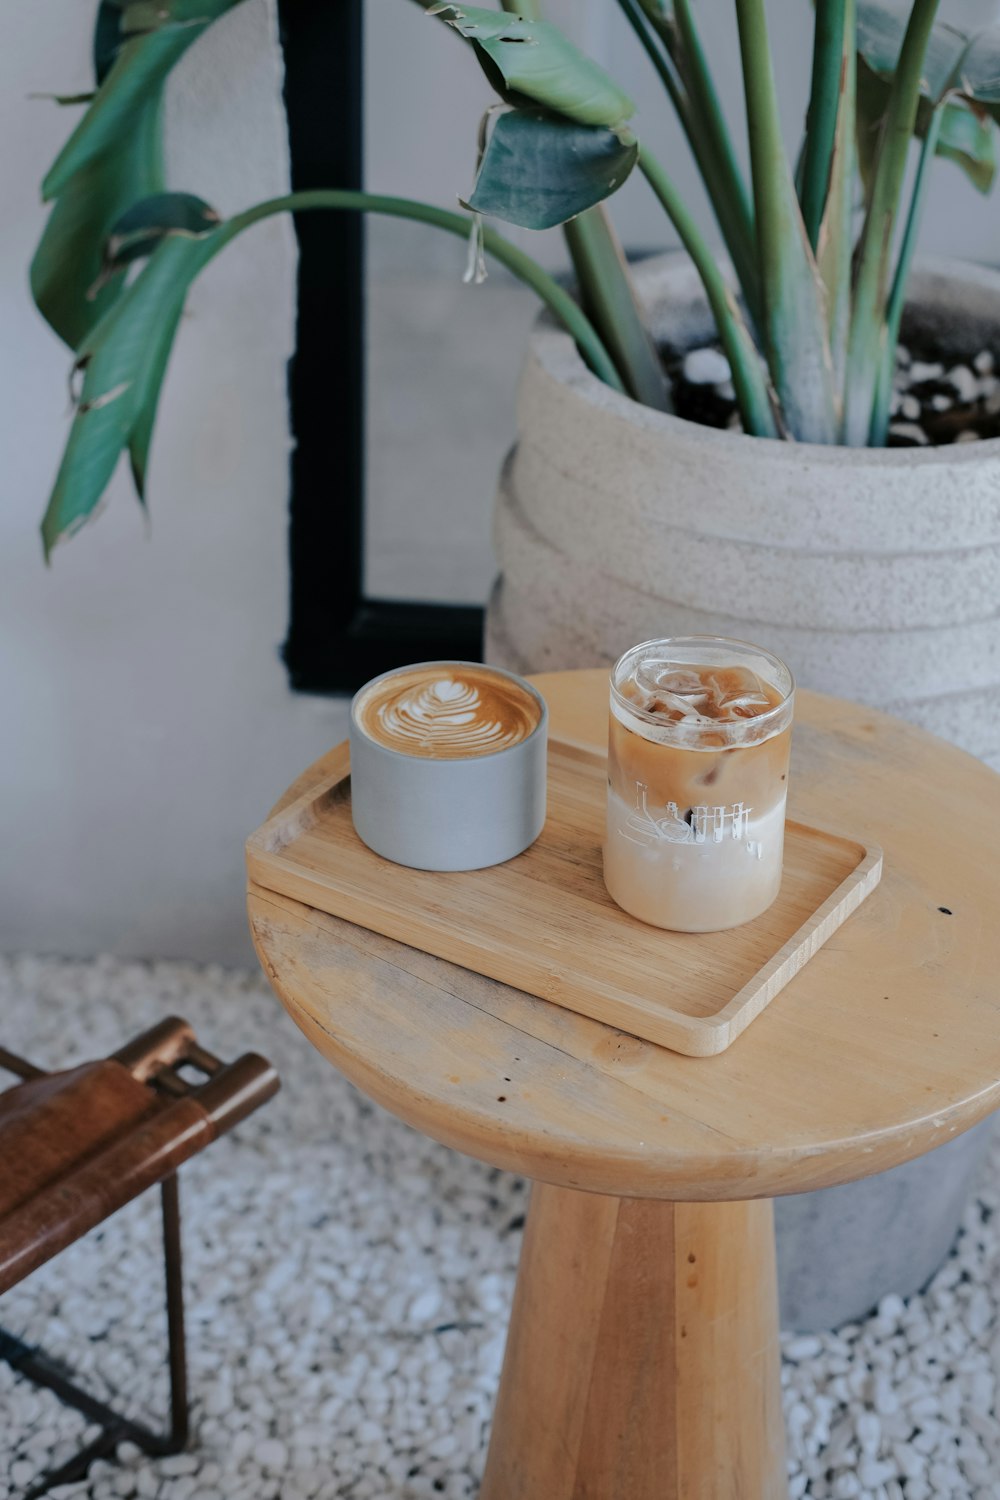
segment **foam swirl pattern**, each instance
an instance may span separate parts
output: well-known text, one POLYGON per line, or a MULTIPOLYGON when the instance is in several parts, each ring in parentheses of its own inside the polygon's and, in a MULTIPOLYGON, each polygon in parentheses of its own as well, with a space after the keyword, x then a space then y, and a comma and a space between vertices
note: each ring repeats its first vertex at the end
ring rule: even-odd
POLYGON ((533 698, 507 679, 485 669, 475 674, 450 675, 438 668, 432 673, 399 674, 374 686, 358 705, 357 718, 366 735, 385 747, 410 755, 449 759, 492 754, 519 743, 530 735, 539 722, 539 710, 533 698))

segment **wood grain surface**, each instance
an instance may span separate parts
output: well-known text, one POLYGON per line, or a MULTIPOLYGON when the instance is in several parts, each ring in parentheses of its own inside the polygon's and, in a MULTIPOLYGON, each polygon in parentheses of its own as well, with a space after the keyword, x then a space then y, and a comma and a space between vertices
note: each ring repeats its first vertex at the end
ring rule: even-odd
POLYGON ((485 869, 445 873, 397 865, 372 852, 354 832, 347 742, 329 777, 250 835, 246 847, 248 873, 260 885, 640 1037, 691 1056, 713 1056, 729 1047, 878 884, 882 851, 793 822, 786 829, 782 891, 768 911, 743 926, 715 933, 678 933, 654 928, 618 908, 605 888, 602 866, 607 780, 606 756, 550 737, 548 751, 548 808, 544 830, 534 844, 515 858, 485 869))
MULTIPOLYGON (((789 814, 800 822, 838 829, 885 850, 886 867, 879 890, 829 941, 731 1050, 711 1059, 686 1058, 251 884, 249 918, 260 959, 280 998, 307 1036, 360 1088, 415 1127, 453 1147, 546 1182, 609 1194, 684 1200, 741 1199, 802 1191, 860 1177, 922 1154, 978 1121, 1000 1104, 1000 777, 966 754, 926 733, 871 709, 801 692, 793 743, 789 814)), ((554 735, 581 746, 604 748, 608 674, 596 671, 545 675, 534 679, 549 702, 554 735)), ((287 805, 331 773, 329 756, 304 773, 283 801, 287 805)))
POLYGON ((673 1204, 575 1192, 539 1184, 533 1187, 487 1461, 479 1500, 723 1500, 785 1500, 788 1495, 781 1400, 772 1202, 673 1204))

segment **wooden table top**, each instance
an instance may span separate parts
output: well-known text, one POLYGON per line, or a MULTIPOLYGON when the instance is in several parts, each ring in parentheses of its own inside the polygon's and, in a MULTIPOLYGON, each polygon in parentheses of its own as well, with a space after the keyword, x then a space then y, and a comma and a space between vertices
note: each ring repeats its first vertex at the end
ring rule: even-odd
MULTIPOLYGON (((251 928, 261 962, 284 1006, 313 1043, 362 1091, 424 1133, 492 1164, 552 1183, 619 1195, 696 1201, 774 1196, 853 1180, 923 1154, 1000 1107, 1000 776, 937 737, 870 709, 803 691, 798 698, 790 781, 790 816, 882 845, 886 864, 881 885, 726 1053, 705 1060, 683 1057, 252 885, 248 897, 251 928)), ((592 745, 606 744, 607 672, 600 670, 536 676, 559 736, 592 745)), ((326 756, 289 788, 279 807, 323 777, 326 756)))

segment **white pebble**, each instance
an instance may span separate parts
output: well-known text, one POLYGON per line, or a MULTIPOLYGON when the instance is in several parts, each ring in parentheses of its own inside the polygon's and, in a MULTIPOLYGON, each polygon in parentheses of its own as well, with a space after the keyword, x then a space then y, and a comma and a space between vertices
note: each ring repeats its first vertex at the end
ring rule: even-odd
POLYGON ((896 1467, 891 1461, 879 1460, 868 1457, 864 1457, 858 1467, 858 1476, 863 1487, 867 1489, 873 1489, 887 1482, 896 1476, 896 1467))
POLYGON ((860 1495, 861 1491, 860 1481, 854 1473, 846 1472, 837 1476, 833 1482, 832 1491, 833 1500, 853 1500, 860 1495))
POLYGON ((288 1459, 288 1451, 284 1443, 278 1439, 270 1438, 257 1443, 254 1449, 254 1456, 256 1460, 265 1471, 272 1473, 280 1473, 285 1469, 288 1459))
POLYGON ((437 1315, 441 1307, 441 1300, 440 1293, 434 1288, 427 1290, 421 1294, 411 1303, 408 1314, 408 1322, 420 1324, 429 1321, 437 1315))
POLYGON ((927 445, 929 441, 927 434, 914 422, 892 422, 889 427, 890 434, 907 440, 915 446, 927 445))
POLYGON ((731 380, 731 372, 728 360, 720 351, 710 348, 691 350, 685 357, 683 363, 683 378, 693 385, 718 385, 731 380))
POLYGON ((876 1375, 873 1385, 873 1404, 878 1415, 883 1417, 898 1412, 899 1408, 899 1401, 893 1386, 891 1376, 883 1371, 876 1375))
POLYGON ((926 1461, 924 1457, 905 1443, 893 1444, 892 1453, 896 1468, 900 1475, 908 1481, 922 1479, 926 1471, 926 1461))
POLYGON ((871 1412, 864 1411, 859 1414, 856 1423, 856 1429, 859 1444, 863 1453, 867 1455, 873 1455, 877 1453, 881 1442, 882 1430, 878 1416, 871 1412))
POLYGON ((956 1466, 952 1464, 937 1463, 932 1465, 929 1470, 928 1477, 935 1493, 940 1496, 950 1495, 964 1486, 962 1476, 956 1466))
POLYGON ((993 1321, 993 1307, 989 1296, 984 1288, 977 1288, 971 1295, 964 1319, 965 1324, 974 1338, 980 1338, 989 1328, 993 1321))
POLYGON ((161 1473, 169 1477, 195 1474, 198 1470, 200 1461, 191 1454, 182 1453, 167 1456, 161 1460, 159 1465, 161 1473))
POLYGON ((947 381, 956 392, 960 403, 965 404, 971 403, 976 399, 978 392, 978 382, 972 369, 964 365, 957 365, 947 373, 947 381))
POLYGON ((809 1335, 795 1337, 782 1345, 782 1352, 785 1358, 795 1362, 812 1359, 818 1356, 822 1351, 822 1342, 818 1337, 809 1335))

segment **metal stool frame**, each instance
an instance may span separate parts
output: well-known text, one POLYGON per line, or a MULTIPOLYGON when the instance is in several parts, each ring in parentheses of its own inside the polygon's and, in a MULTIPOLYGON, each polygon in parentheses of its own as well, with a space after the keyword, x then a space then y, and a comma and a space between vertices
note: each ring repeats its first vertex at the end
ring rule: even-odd
MULTIPOLYGON (((80 1386, 63 1364, 0 1327, 0 1358, 35 1386, 51 1390, 62 1402, 102 1428, 100 1434, 60 1466, 41 1474, 22 1499, 38 1500, 53 1488, 84 1479, 94 1461, 114 1454, 119 1443, 130 1440, 151 1458, 179 1453, 186 1447, 190 1432, 179 1185, 176 1170, 160 1180, 167 1331, 167 1359, 169 1379, 169 1424, 162 1433, 121 1413, 80 1386)), ((214 1119, 220 1131, 231 1127, 277 1091, 278 1078, 262 1059, 242 1059, 228 1068, 196 1043, 185 1023, 171 1017, 123 1048, 114 1056, 159 1093, 180 1098, 198 1091, 177 1071, 187 1064, 216 1081, 214 1119), (233 1076, 233 1087, 224 1094, 218 1088, 222 1075, 233 1076)), ((0 1046, 0 1068, 26 1081, 44 1076, 43 1070, 0 1046)))

